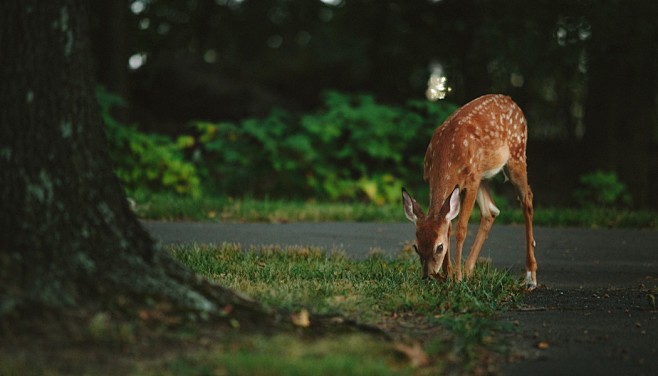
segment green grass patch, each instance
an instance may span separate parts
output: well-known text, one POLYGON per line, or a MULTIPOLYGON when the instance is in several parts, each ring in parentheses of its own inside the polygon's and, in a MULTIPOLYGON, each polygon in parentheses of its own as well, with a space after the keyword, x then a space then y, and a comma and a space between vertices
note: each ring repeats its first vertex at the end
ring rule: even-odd
MULTIPOLYGON (((145 219, 168 220, 220 221, 243 222, 269 222, 273 223, 290 222, 356 221, 395 222, 405 221, 401 205, 393 204, 376 205, 362 202, 350 203, 336 202, 294 201, 267 199, 208 197, 194 198, 163 194, 136 197, 136 210, 139 217, 145 219)), ((650 211, 635 211, 592 207, 588 208, 548 208, 535 206, 534 225, 554 227, 625 228, 658 228, 658 213, 650 211)), ((520 208, 503 208, 496 224, 524 224, 524 218, 520 208)), ((479 215, 477 208, 473 213, 471 220, 476 222, 479 215)))
POLYGON ((294 312, 305 310, 320 314, 341 314, 363 323, 380 327, 397 339, 392 343, 361 336, 341 336, 310 340, 287 336, 270 338, 266 337, 244 338, 228 352, 175 359, 170 365, 175 368, 190 368, 197 372, 202 367, 225 370, 229 374, 307 374, 311 369, 313 374, 375 374, 433 373, 453 367, 469 372, 481 366, 482 354, 500 345, 495 334, 506 328, 496 319, 499 313, 516 304, 522 295, 521 282, 505 271, 497 270, 487 263, 478 264, 473 276, 465 283, 426 281, 419 278, 419 264, 414 254, 403 254, 394 259, 376 256, 363 260, 353 260, 340 253, 327 253, 313 248, 268 248, 245 250, 235 245, 225 244, 221 246, 175 246, 171 250, 174 256, 200 274, 218 283, 242 292, 266 304, 294 312), (401 359, 398 340, 407 343, 421 343, 419 349, 403 351, 410 359, 420 354, 428 358, 421 368, 411 369, 409 359, 401 359))
POLYGON ((269 222, 273 223, 286 222, 358 221, 380 221, 388 222, 401 220, 401 209, 394 205, 376 205, 368 203, 328 203, 309 201, 294 201, 267 199, 254 199, 248 198, 236 199, 220 197, 207 197, 195 198, 172 195, 165 195, 155 194, 136 198, 136 210, 139 217, 144 219, 167 220, 223 221, 242 222, 269 222))
POLYGON ((374 256, 364 260, 354 260, 339 252, 326 254, 320 250, 306 247, 278 248, 264 248, 245 251, 236 245, 225 244, 219 247, 211 245, 173 246, 172 251, 174 256, 198 273, 228 287, 242 292, 263 302, 290 310, 312 307, 315 313, 330 313, 339 312, 360 317, 369 321, 384 314, 412 310, 416 313, 432 315, 452 313, 459 314, 467 312, 485 314, 490 314, 499 310, 501 301, 511 301, 517 290, 511 287, 516 284, 509 274, 493 268, 487 263, 478 264, 474 277, 466 283, 425 281, 419 278, 420 266, 416 256, 410 253, 394 259, 378 256, 374 256))
POLYGON ((217 346, 208 351, 177 357, 168 362, 162 367, 148 368, 139 373, 146 375, 170 375, 174 376, 197 375, 300 375, 398 375, 411 374, 411 368, 395 358, 388 345, 363 335, 350 335, 339 338, 325 338, 314 340, 306 340, 288 335, 278 335, 271 337, 257 335, 233 341, 230 346, 217 346))

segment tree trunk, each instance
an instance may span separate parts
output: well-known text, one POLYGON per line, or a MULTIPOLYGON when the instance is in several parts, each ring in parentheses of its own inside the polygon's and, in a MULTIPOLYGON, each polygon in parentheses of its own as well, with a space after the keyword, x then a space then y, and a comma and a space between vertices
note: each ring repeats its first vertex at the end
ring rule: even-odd
POLYGON ((105 136, 95 98, 88 38, 88 2, 84 0, 29 1, 5 0, 0 5, 0 63, 2 78, 0 91, 0 315, 40 308, 55 309, 88 306, 122 307, 126 309, 151 302, 178 312, 196 313, 212 317, 225 305, 232 305, 234 315, 274 319, 276 314, 250 300, 199 278, 157 248, 131 211, 108 158, 105 136))
POLYGON ((588 50, 588 84, 585 119, 586 127, 584 148, 589 170, 598 169, 615 171, 628 186, 636 206, 645 206, 649 200, 650 149, 653 141, 652 132, 658 125, 655 108, 656 92, 656 66, 658 35, 655 19, 658 9, 655 2, 639 2, 632 5, 614 0, 593 7, 589 18, 592 26, 592 35, 588 50))

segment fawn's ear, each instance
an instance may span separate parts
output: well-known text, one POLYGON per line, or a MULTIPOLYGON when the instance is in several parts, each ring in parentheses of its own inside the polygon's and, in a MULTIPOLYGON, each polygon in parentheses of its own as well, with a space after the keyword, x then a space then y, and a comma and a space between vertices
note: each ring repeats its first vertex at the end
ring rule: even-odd
POLYGON ((402 188, 402 198, 403 208, 406 216, 411 222, 416 223, 418 219, 424 217, 424 213, 420 207, 410 194, 407 192, 405 188, 402 188))
POLYGON ((457 186, 453 191, 450 197, 448 198, 449 202, 449 208, 448 212, 445 217, 448 221, 452 221, 459 214, 460 208, 460 195, 459 197, 460 190, 457 186))

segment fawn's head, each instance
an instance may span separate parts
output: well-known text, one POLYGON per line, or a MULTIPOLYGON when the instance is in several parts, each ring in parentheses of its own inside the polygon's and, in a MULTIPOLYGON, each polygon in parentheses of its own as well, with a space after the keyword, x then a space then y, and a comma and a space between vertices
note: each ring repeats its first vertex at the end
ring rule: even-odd
POLYGON ((457 187, 445 201, 440 211, 435 215, 425 215, 416 200, 403 188, 402 193, 403 206, 406 217, 415 224, 416 230, 416 242, 413 247, 420 258, 423 278, 436 277, 440 276, 439 272, 444 259, 450 250, 450 243, 451 221, 458 215, 460 208, 459 188, 457 187))

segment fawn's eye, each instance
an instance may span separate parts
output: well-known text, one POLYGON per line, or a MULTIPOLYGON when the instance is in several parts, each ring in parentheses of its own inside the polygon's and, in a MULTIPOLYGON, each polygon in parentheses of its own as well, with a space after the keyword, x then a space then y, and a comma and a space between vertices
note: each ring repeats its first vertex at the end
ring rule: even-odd
POLYGON ((444 249, 444 245, 442 244, 440 244, 436 246, 435 251, 436 254, 442 253, 444 249))

